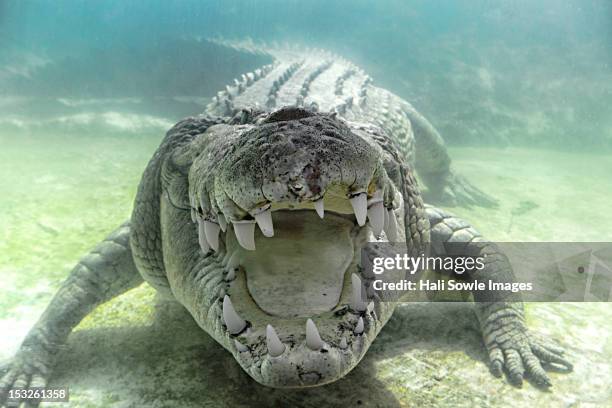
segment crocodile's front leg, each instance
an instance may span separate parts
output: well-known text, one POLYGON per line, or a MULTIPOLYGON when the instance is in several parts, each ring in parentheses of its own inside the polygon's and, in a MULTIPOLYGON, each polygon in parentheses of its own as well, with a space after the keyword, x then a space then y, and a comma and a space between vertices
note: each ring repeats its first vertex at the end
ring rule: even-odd
POLYGON ((0 368, 0 406, 5 404, 10 388, 45 387, 57 354, 72 330, 81 320, 97 306, 140 284, 142 279, 134 264, 129 244, 129 223, 125 223, 99 244, 88 254, 82 258, 62 285, 38 321, 27 335, 15 357, 0 368))
MULTIPOLYGON (((499 293, 487 291, 475 291, 476 313, 479 320, 485 344, 489 354, 491 372, 498 377, 506 370, 510 380, 514 384, 520 386, 524 377, 528 376, 539 385, 550 386, 551 383, 542 365, 557 364, 570 371, 573 365, 563 357, 563 350, 533 336, 526 327, 522 302, 519 294, 515 293, 501 299, 496 299, 499 293)), ((514 276, 511 266, 507 258, 494 244, 486 242, 479 233, 465 221, 434 207, 426 206, 426 210, 431 226, 432 251, 438 256, 457 256, 458 244, 471 243, 460 250, 462 255, 484 258, 485 269, 469 271, 460 276, 467 281, 481 281, 492 280, 496 282, 514 282, 514 276)))

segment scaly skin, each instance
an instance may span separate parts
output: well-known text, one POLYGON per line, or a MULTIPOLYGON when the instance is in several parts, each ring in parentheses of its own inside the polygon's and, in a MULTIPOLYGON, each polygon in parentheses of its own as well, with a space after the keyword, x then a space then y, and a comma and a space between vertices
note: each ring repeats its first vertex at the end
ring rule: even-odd
MULTIPOLYGON (((563 350, 529 333, 525 324, 522 302, 518 293, 509 294, 502 300, 491 299, 489 294, 476 291, 473 296, 476 302, 476 312, 482 331, 485 345, 489 353, 491 372, 499 378, 506 367, 510 382, 518 386, 522 385, 523 377, 528 376, 537 384, 544 386, 552 385, 541 364, 558 364, 571 371, 572 365, 563 357, 563 350)), ((484 256, 486 268, 480 271, 474 271, 465 277, 467 281, 491 279, 497 282, 514 282, 514 277, 511 266, 505 255, 493 244, 487 241, 465 221, 437 208, 427 205, 426 209, 431 228, 432 251, 438 255, 452 255, 460 243, 470 243, 470 256, 484 256)))
MULTIPOLYGON (((304 387, 322 385, 339 379, 357 365, 393 312, 396 304, 370 296, 364 301, 352 294, 369 281, 358 264, 362 247, 376 235, 406 243, 409 254, 420 255, 430 244, 438 255, 446 254, 446 242, 477 242, 482 237, 465 222, 423 203, 411 166, 397 140, 376 124, 347 121, 337 115, 290 107, 271 112, 244 109, 231 118, 204 115, 179 122, 168 133, 143 174, 130 223, 126 223, 79 262, 21 346, 15 358, 1 368, 0 398, 5 399, 10 388, 46 384, 57 352, 77 323, 98 305, 138 285, 143 279, 164 295, 175 299, 189 311, 201 328, 217 340, 258 383, 273 387, 304 387)), ((511 381, 519 385, 526 374, 542 385, 551 384, 540 363, 552 363, 571 368, 560 350, 533 339, 525 327, 521 302, 492 298, 480 299, 476 292, 477 310, 494 375, 506 370, 511 381)), ((484 242, 475 251, 488 254, 487 267, 483 271, 466 274, 466 279, 477 279, 481 274, 500 282, 514 279, 506 258, 493 246, 484 242)))
POLYGON ((427 187, 426 196, 427 200, 452 206, 459 205, 496 206, 496 200, 478 189, 453 170, 443 139, 433 125, 409 103, 391 92, 373 85, 373 80, 361 69, 345 59, 324 51, 260 46, 248 43, 221 41, 222 45, 233 47, 241 51, 269 55, 275 62, 243 75, 216 95, 206 109, 206 113, 213 116, 232 116, 242 109, 273 109, 283 106, 304 106, 324 112, 336 112, 339 116, 348 120, 377 125, 396 142, 404 158, 416 171, 427 187))

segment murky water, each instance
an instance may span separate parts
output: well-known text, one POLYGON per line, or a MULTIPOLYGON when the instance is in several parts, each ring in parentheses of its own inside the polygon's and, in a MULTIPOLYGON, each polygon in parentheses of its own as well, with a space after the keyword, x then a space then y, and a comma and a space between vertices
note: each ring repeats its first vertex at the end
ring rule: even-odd
MULTIPOLYGON (((455 169, 500 202, 498 208, 456 207, 446 209, 466 219, 492 241, 612 241, 612 9, 607 2, 480 2, 380 2, 375 6, 367 2, 307 3, 185 2, 176 7, 153 1, 147 6, 117 2, 0 2, 0 345, 0 360, 11 356, 79 257, 129 216, 139 177, 167 128, 183 116, 200 113, 211 96, 234 77, 269 61, 267 56, 243 54, 205 41, 207 37, 246 38, 269 42, 275 40, 327 48, 352 59, 372 75, 376 83, 409 100, 431 120, 447 141, 455 169)), ((526 311, 531 328, 565 347, 576 368, 573 373, 550 373, 555 386, 547 393, 527 383, 520 390, 488 374, 486 359, 469 305, 406 305, 389 324, 362 363, 344 379, 323 388, 291 392, 262 388, 247 377, 224 351, 179 311, 154 308, 154 291, 145 284, 97 309, 80 324, 64 351, 52 383, 71 387, 73 406, 247 406, 251 405, 356 406, 612 406, 612 308, 609 303, 529 304, 526 311)))

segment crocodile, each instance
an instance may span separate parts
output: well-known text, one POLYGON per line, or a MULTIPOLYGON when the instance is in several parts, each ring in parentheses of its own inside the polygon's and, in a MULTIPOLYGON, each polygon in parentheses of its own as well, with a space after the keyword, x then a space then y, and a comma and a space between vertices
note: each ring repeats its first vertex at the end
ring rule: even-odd
MULTIPOLYGON (((374 87, 366 75, 342 59, 330 59, 330 54, 314 52, 280 60, 247 74, 213 98, 203 114, 184 119, 169 130, 142 175, 131 217, 78 262, 12 358, 0 368, 0 398, 5 399, 10 388, 43 387, 49 380, 58 354, 74 327, 97 306, 145 282, 155 288, 160 298, 176 302, 186 309, 200 327, 226 349, 249 376, 265 386, 283 388, 320 386, 340 379, 358 364, 399 303, 386 301, 367 290, 373 280, 360 264, 362 251, 375 251, 369 241, 400 242, 412 256, 431 252, 445 256, 447 242, 481 242, 476 255, 487 253, 485 269, 465 272, 465 280, 492 279, 503 283, 514 280, 507 258, 466 221, 423 201, 414 167, 425 182, 448 181, 440 190, 450 191, 455 199, 469 198, 473 204, 483 195, 453 174, 439 134, 409 104, 385 90, 374 87), (433 163, 444 165, 437 180, 433 175, 433 163)), ((510 298, 485 297, 474 291, 475 307, 492 373, 520 386, 526 376, 545 387, 552 384, 543 366, 554 365, 572 369, 561 348, 528 332, 519 293, 510 298)))

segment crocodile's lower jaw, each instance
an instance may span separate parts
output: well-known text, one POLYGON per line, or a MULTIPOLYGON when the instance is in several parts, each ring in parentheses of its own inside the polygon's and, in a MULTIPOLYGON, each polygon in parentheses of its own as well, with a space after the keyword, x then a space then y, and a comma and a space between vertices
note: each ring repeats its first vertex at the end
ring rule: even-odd
POLYGON ((217 340, 232 352, 245 371, 260 383, 273 387, 303 387, 321 385, 337 380, 357 365, 382 327, 391 315, 393 306, 367 294, 363 284, 366 279, 360 272, 359 262, 362 248, 372 237, 370 228, 357 226, 354 217, 327 212, 323 220, 313 211, 282 210, 273 212, 275 230, 273 238, 266 238, 258 230, 255 236, 256 251, 247 251, 239 245, 230 227, 225 235, 224 280, 221 292, 223 299, 213 311, 224 332, 213 331, 217 340))

